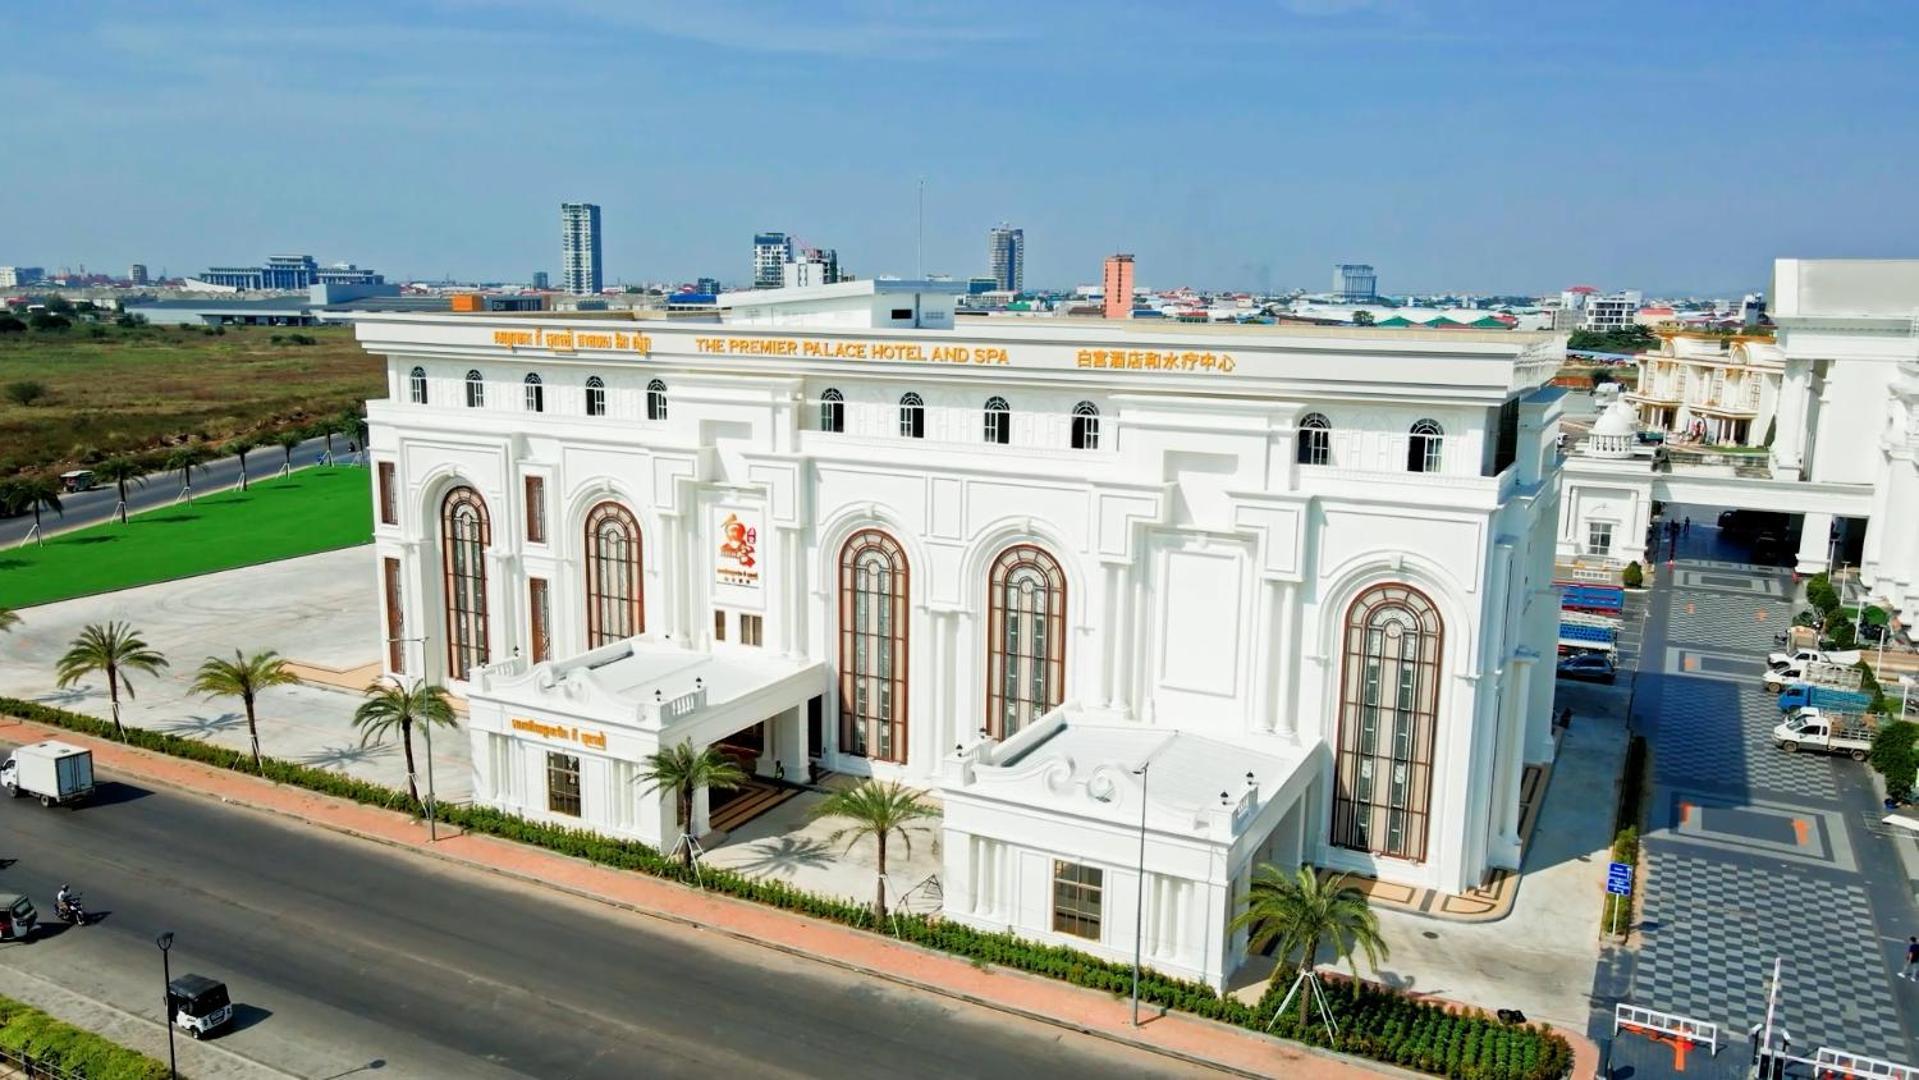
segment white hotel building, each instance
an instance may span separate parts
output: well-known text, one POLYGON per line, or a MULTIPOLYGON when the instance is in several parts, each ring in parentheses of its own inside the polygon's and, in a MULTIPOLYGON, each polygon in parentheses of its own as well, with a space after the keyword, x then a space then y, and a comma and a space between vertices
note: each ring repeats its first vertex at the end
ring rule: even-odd
POLYGON ((682 830, 672 800, 632 782, 646 756, 666 744, 723 745, 763 776, 802 780, 813 770, 901 779, 939 798, 945 917, 1130 958, 1144 832, 1145 951, 1152 967, 1219 985, 1244 959, 1244 941, 1225 930, 1256 864, 1309 862, 1457 893, 1518 862, 1522 768, 1551 758, 1556 529, 1559 338, 1506 332, 1212 327, 1067 320, 954 320, 952 283, 866 281, 722 297, 725 322, 470 315, 370 315, 357 319, 360 341, 389 360, 389 398, 369 405, 388 667, 450 685, 469 700, 476 798, 514 812, 671 847, 682 830))

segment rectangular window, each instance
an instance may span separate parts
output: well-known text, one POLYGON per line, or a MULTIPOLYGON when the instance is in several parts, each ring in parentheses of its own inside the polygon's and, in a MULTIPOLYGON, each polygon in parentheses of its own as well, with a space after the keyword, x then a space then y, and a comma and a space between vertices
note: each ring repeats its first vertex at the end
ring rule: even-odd
POLYGON ((713 613, 714 619, 713 637, 715 641, 726 641, 727 613, 721 609, 715 609, 713 613))
POLYGON ((818 758, 824 753, 824 697, 817 695, 809 699, 807 709, 807 744, 809 757, 818 758))
POLYGON ((1612 548, 1613 524, 1606 522, 1589 522, 1588 553, 1595 556, 1609 556, 1612 548))
POLYGON ((401 597, 400 559, 387 557, 383 561, 383 592, 386 611, 386 623, 388 638, 388 668, 395 673, 405 673, 404 619, 401 597))
POLYGON ((909 320, 913 318, 913 309, 909 308, 895 308, 891 310, 891 318, 894 320, 909 320))
POLYGON ((530 650, 532 660, 535 664, 548 660, 551 655, 550 629, 551 625, 550 598, 548 583, 544 578, 528 578, 529 592, 530 626, 531 637, 530 650))
POLYGON ((551 812, 576 817, 581 817, 580 759, 575 756, 552 752, 547 753, 547 770, 548 808, 551 812))
POLYGON ((1103 870, 1058 860, 1053 862, 1053 931, 1099 941, 1102 906, 1103 870))
POLYGON ((546 543, 546 511, 544 495, 544 480, 542 476, 525 476, 526 522, 526 540, 531 543, 546 543))
POLYGON ((395 489, 395 471, 393 462, 382 461, 378 465, 378 493, 380 508, 380 520, 382 524, 397 524, 397 497, 395 489))
POLYGON ((759 647, 762 643, 762 616, 754 614, 740 614, 739 619, 739 642, 744 645, 759 647))

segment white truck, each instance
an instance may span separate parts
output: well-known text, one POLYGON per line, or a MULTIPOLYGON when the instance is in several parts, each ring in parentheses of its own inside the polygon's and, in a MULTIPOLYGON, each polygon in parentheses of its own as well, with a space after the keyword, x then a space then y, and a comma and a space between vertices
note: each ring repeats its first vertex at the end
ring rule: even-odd
POLYGON ((1862 715, 1827 713, 1813 706, 1794 710, 1787 720, 1775 727, 1773 734, 1779 748, 1790 753, 1803 749, 1828 753, 1845 754, 1857 761, 1864 761, 1869 753, 1875 729, 1862 715))
POLYGON ((91 750, 50 740, 19 747, 0 766, 0 783, 11 797, 26 795, 37 796, 43 806, 84 800, 93 793, 95 785, 91 750))
POLYGON ((1799 648, 1792 651, 1770 653, 1768 657, 1768 669, 1774 670, 1816 663, 1822 663, 1849 666, 1856 664, 1863 657, 1859 650, 1843 651, 1829 651, 1812 648, 1799 648))
MULTIPOLYGON (((1856 666, 1830 661, 1803 661, 1790 664, 1783 668, 1769 669, 1762 678, 1768 690, 1779 691, 1790 685, 1800 683, 1843 690, 1857 690, 1862 684, 1862 674, 1856 666)), ((1826 654, 1840 657, 1846 654, 1826 654)))

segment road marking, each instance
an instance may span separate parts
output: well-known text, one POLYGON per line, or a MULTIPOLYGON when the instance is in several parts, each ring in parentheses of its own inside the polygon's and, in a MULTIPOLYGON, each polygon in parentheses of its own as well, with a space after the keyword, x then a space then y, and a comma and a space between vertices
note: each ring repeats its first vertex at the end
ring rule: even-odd
POLYGON ((1755 611, 1755 620, 1762 623, 1768 619, 1768 612, 1761 610, 1755 611))
POLYGON ((1807 846, 1809 842, 1810 825, 1805 819, 1795 818, 1793 824, 1799 846, 1807 846))
POLYGON ((1692 809, 1692 804, 1682 801, 1679 805, 1680 823, 1682 826, 1689 823, 1692 809))

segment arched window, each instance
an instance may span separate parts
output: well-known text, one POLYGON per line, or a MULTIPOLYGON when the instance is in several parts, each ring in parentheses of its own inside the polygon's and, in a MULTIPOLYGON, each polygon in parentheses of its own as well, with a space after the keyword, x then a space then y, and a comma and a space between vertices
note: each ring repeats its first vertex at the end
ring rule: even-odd
POLYGON ((899 417, 900 433, 902 437, 919 439, 925 436, 925 410, 922 398, 916 393, 909 392, 900 398, 899 409, 899 417))
POLYGON ((529 373, 523 378, 525 410, 536 413, 543 412, 544 408, 543 380, 537 373, 529 373))
POLYGON ((1331 424, 1327 417, 1316 412, 1307 415, 1301 422, 1298 437, 1296 460, 1299 464, 1314 465, 1327 465, 1331 463, 1331 424))
POLYGON ((898 541, 883 531, 868 529, 855 534, 841 548, 839 590, 841 752, 887 761, 905 761, 907 748, 909 573, 906 557, 898 541))
POLYGON ((1443 430, 1438 423, 1430 419, 1421 419, 1411 426, 1408 446, 1407 467, 1409 472, 1424 473, 1435 473, 1441 471, 1443 443, 1443 430))
POLYGON ((647 388, 647 419, 656 421, 668 419, 667 387, 663 381, 657 378, 650 381, 647 388))
POLYGON ((995 395, 985 402, 983 414, 984 424, 984 441, 990 444, 1007 445, 1010 441, 1010 409, 1005 399, 995 395))
POLYGON ((1074 407, 1072 418, 1071 445, 1072 449, 1097 450, 1099 441, 1099 410, 1092 402, 1082 401, 1074 407))
POLYGON ((486 551, 490 544, 490 520, 485 504, 473 487, 459 486, 450 491, 443 500, 441 518, 444 604, 449 678, 466 680, 473 669, 489 662, 486 551))
POLYGON ((1437 609, 1425 595, 1403 584, 1383 584, 1367 590, 1350 605, 1345 624, 1331 840, 1339 846, 1418 862, 1425 858, 1443 628, 1437 609))
POLYGON ((585 386, 585 397, 586 415, 591 416, 604 416, 606 412, 606 400, 604 382, 599 376, 592 376, 587 379, 585 386))
POLYGON ((845 409, 843 395, 836 389, 829 388, 823 391, 820 400, 820 431, 835 433, 844 433, 845 409))
POLYGON ((477 370, 469 370, 466 375, 465 382, 466 405, 470 408, 477 408, 484 407, 485 401, 485 384, 481 375, 477 370))
POLYGON ((426 375, 423 367, 412 367, 409 377, 409 392, 412 403, 423 405, 428 404, 428 395, 426 375))
POLYGON ((988 579, 987 680, 987 713, 985 725, 994 738, 1008 738, 1059 705, 1063 701, 1066 582, 1059 564, 1044 549, 1024 543, 1005 550, 991 566, 988 579))
POLYGON ((638 635, 644 631, 643 602, 641 571, 641 534, 636 517, 624 507, 611 501, 598 504, 589 512, 585 523, 587 626, 588 649, 638 635))

